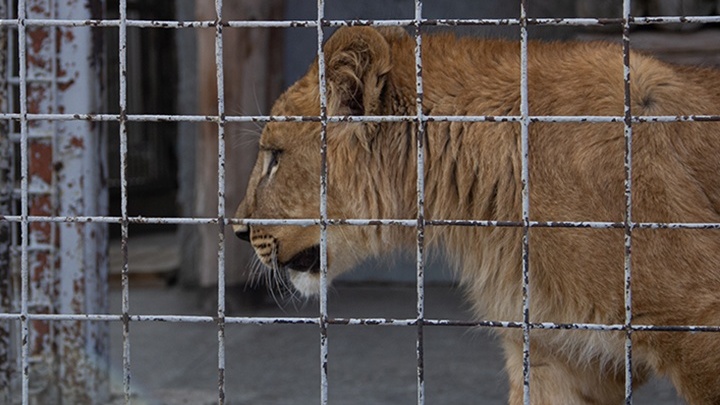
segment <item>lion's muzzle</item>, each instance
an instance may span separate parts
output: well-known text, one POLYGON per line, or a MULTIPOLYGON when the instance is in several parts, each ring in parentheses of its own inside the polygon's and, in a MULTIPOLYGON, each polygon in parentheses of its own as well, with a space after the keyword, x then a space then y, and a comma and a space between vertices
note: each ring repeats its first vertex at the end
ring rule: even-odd
POLYGON ((319 245, 315 245, 300 252, 291 258, 288 262, 284 264, 285 267, 298 272, 302 272, 319 273, 320 269, 320 249, 319 245))
POLYGON ((250 240, 250 228, 246 225, 241 224, 237 224, 233 226, 233 230, 236 236, 242 240, 249 242, 250 240))

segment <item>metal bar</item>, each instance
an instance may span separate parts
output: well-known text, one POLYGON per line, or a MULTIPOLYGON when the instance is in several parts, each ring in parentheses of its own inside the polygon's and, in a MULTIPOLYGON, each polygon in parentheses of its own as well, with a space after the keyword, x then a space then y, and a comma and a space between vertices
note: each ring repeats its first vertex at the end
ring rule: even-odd
MULTIPOLYGON (((27 113, 54 112, 56 100, 55 67, 57 59, 56 44, 50 27, 26 27, 26 70, 25 74, 27 113), (39 83, 31 79, 39 76, 49 79, 39 83)), ((28 311, 41 313, 54 311, 53 279, 56 273, 54 256, 56 252, 53 243, 56 224, 47 224, 37 223, 29 225, 28 235, 29 239, 28 264, 29 270, 28 311), (51 248, 42 250, 32 248, 39 243, 51 248), (31 305, 41 302, 45 305, 31 305)), ((52 138, 42 139, 35 138, 31 139, 29 135, 37 131, 44 133, 53 132, 54 123, 39 121, 28 121, 28 145, 29 161, 28 184, 32 184, 33 191, 44 190, 48 192, 35 193, 28 189, 28 214, 42 216, 55 214, 50 192, 54 187, 53 162, 55 155, 52 138)), ((52 402, 58 399, 47 389, 60 384, 62 370, 56 374, 51 370, 54 364, 53 335, 51 325, 43 321, 32 321, 29 325, 29 354, 31 359, 29 375, 33 375, 30 398, 31 402, 52 402)), ((38 0, 27 0, 26 5, 26 18, 39 18, 52 16, 52 1, 38 0)))
POLYGON ((224 117, 225 113, 223 49, 223 35, 222 12, 223 4, 222 0, 215 0, 215 5, 217 20, 215 38, 215 52, 217 95, 217 108, 219 119, 217 123, 218 127, 218 221, 219 228, 218 233, 218 289, 217 316, 218 338, 218 404, 223 405, 225 401, 225 280, 225 171, 225 122, 224 117))
POLYGON ((631 89, 630 48, 630 20, 631 0, 623 0, 622 46, 623 60, 624 106, 624 136, 625 144, 624 167, 625 171, 624 190, 625 203, 624 252, 624 291, 625 315, 625 405, 631 405, 633 392, 632 387, 633 374, 632 363, 632 301, 631 278, 632 273, 631 260, 632 238, 632 138, 631 89))
MULTIPOLYGON (((90 308, 100 312, 107 307, 103 286, 106 267, 102 266, 104 231, 101 225, 46 222, 30 223, 29 263, 31 274, 29 311, 36 313, 84 313, 90 308)), ((30 157, 29 183, 33 185, 29 197, 29 213, 35 216, 48 216, 60 212, 70 215, 83 213, 94 214, 104 212, 99 177, 98 162, 102 162, 99 132, 90 128, 92 123, 77 121, 33 121, 28 123, 28 142, 30 157)), ((105 403, 108 397, 107 374, 103 374, 107 333, 104 325, 69 322, 61 325, 33 319, 30 337, 32 402, 53 403, 62 400, 75 403, 105 403)), ((93 33, 90 29, 74 30, 71 35, 59 35, 60 27, 27 27, 27 65, 26 78, 28 113, 52 112, 77 109, 87 111, 95 107, 98 76, 93 75, 91 55, 98 50, 91 47, 93 33), (60 88, 58 76, 73 77, 60 88)), ((62 6, 55 0, 31 0, 26 3, 26 17, 38 18, 74 17, 90 13, 85 3, 67 2, 62 6)))
MULTIPOLYGON (((130 224, 219 224, 218 218, 186 217, 134 217, 94 216, 29 216, 25 219, 30 223, 38 222, 101 223, 108 223, 121 224, 125 220, 130 224)), ((625 229, 625 222, 566 221, 531 221, 527 225, 531 228, 578 228, 601 229, 625 229)), ((323 222, 316 218, 297 219, 251 218, 224 218, 226 225, 238 224, 276 226, 280 225, 301 226, 318 226, 323 222)), ((326 223, 331 226, 394 226, 417 227, 417 219, 337 219, 327 218, 326 223)), ((460 226, 483 227, 523 227, 523 221, 467 220, 424 220, 425 226, 460 226)), ((720 229, 720 223, 654 223, 636 222, 629 225, 634 229, 695 229, 716 230, 720 229)), ((21 222, 23 218, 17 215, 0 215, 0 222, 21 222)))
MULTIPOLYGON (((46 122, 48 130, 56 133, 52 140, 55 154, 48 170, 54 173, 52 180, 55 191, 50 197, 58 203, 53 209, 67 216, 104 214, 107 209, 107 193, 102 176, 106 173, 103 126, 81 121, 46 122)), ((36 227, 51 225, 59 230, 49 239, 57 241, 57 271, 51 271, 55 281, 53 295, 54 311, 62 313, 86 313, 92 311, 102 312, 108 310, 107 277, 107 225, 94 223, 40 224, 36 227)), ((107 403, 109 399, 109 371, 106 365, 109 358, 109 325, 95 322, 86 323, 68 322, 53 325, 58 384, 62 402, 97 404, 107 403)), ((73 78, 72 82, 60 85, 56 79, 52 83, 55 99, 48 111, 92 111, 99 108, 103 75, 101 71, 102 61, 98 38, 101 33, 91 28, 48 27, 52 32, 49 46, 56 55, 53 70, 54 77, 73 78)), ((101 0, 69 1, 52 0, 47 15, 61 18, 90 17, 101 10, 101 0)))
POLYGON ((424 262, 425 234, 424 221, 425 185, 424 180, 425 176, 424 161, 425 152, 424 147, 426 125, 424 120, 423 105, 423 97, 422 36, 421 22, 422 18, 422 0, 415 0, 415 44, 416 102, 416 204, 417 213, 416 234, 416 290, 417 300, 416 305, 417 325, 416 348, 417 374, 417 404, 421 405, 425 404, 425 379, 424 356, 424 331, 423 324, 425 315, 424 288, 425 283, 424 274, 424 262))
MULTIPOLYGON (((52 312, 58 297, 57 289, 53 287, 55 283, 55 277, 58 272, 56 264, 57 248, 60 244, 57 223, 50 223, 46 232, 50 233, 49 238, 42 242, 48 242, 50 249, 43 249, 45 255, 51 259, 47 264, 44 273, 46 296, 42 297, 35 296, 32 300, 46 299, 51 302, 44 306, 47 312, 52 312)), ((58 28, 48 27, 51 59, 50 63, 51 69, 49 82, 51 103, 48 112, 54 112, 59 111, 58 104, 58 70, 59 50, 57 34, 58 28)), ((50 210, 44 213, 53 215, 59 206, 58 195, 58 171, 54 170, 55 164, 58 160, 58 136, 50 136, 51 160, 45 164, 50 174, 50 178, 46 180, 50 183, 50 192, 47 197, 50 201, 50 210)), ((59 385, 63 388, 73 384, 76 380, 67 377, 71 373, 67 371, 76 369, 78 374, 84 372, 81 368, 67 367, 63 362, 56 362, 61 364, 61 372, 56 374, 59 385)), ((52 349, 53 342, 57 342, 58 336, 55 326, 48 322, 48 339, 45 343, 47 347, 45 352, 51 359, 50 365, 55 363, 56 351, 52 349)), ((38 128, 33 132, 40 134, 45 133, 58 134, 58 121, 50 121, 46 123, 48 131, 38 128)), ((56 4, 48 4, 50 16, 56 19, 56 4)), ((93 396, 94 392, 88 392, 85 387, 77 386, 75 390, 93 396)), ((55 375, 54 371, 48 366, 49 375, 43 376, 46 380, 50 380, 50 375, 55 375)), ((36 137, 32 137, 32 141, 39 144, 43 141, 36 137)), ((40 75, 31 74, 32 80, 40 75)), ((43 399, 57 400, 57 398, 45 398, 43 399)), ((85 400, 77 397, 72 400, 85 400)), ((42 84, 41 80, 34 83, 42 84)))
MULTIPOLYGON (((14 68, 16 59, 20 63, 18 44, 18 30, 7 29, 7 57, 5 67, 8 78, 14 76, 14 68)), ((18 300, 23 289, 17 285, 18 279, 18 263, 14 267, 9 269, 12 278, 8 279, 13 293, 10 297, 12 311, 18 311, 18 300)), ((12 393, 16 399, 18 393, 17 379, 22 375, 20 371, 21 365, 19 361, 21 354, 20 350, 13 348, 10 352, 13 356, 10 360, 13 364, 14 373, 11 377, 12 393)), ((19 71, 16 86, 7 86, 8 96, 6 100, 8 107, 5 112, 19 111, 18 98, 20 84, 19 71)), ((21 252, 17 250, 21 245, 20 226, 10 226, 10 238, 12 249, 10 260, 16 260, 21 257, 21 252)), ((12 158, 10 168, 10 177, 15 183, 19 177, 16 167, 18 158, 11 148, 12 158)), ((17 203, 21 198, 21 192, 17 195, 13 194, 10 204, 10 214, 19 215, 17 203)), ((15 0, 5 0, 8 18, 17 12, 15 0)), ((17 346, 18 340, 14 332, 10 338, 10 343, 17 346)), ((8 126, 15 132, 16 123, 8 122, 8 126)), ((18 133, 18 144, 23 141, 18 133)), ((19 329, 15 326, 12 332, 19 329)))
POLYGON ((22 371, 21 378, 21 400, 23 405, 28 405, 29 401, 29 334, 28 301, 29 288, 28 279, 28 244, 29 224, 27 220, 28 212, 28 175, 29 171, 28 152, 28 121, 24 118, 28 112, 27 97, 27 67, 26 63, 27 57, 26 28, 24 22, 26 15, 26 0, 18 0, 18 18, 17 22, 18 28, 18 42, 19 76, 20 83, 19 88, 20 125, 21 131, 20 155, 21 203, 21 293, 21 367, 22 371))
POLYGON ((317 36, 318 78, 320 110, 320 137, 321 147, 319 152, 321 161, 320 184, 320 196, 320 279, 319 322, 320 336, 320 405, 327 405, 328 401, 328 337, 327 274, 328 268, 327 255, 327 178, 328 174, 327 165, 327 127, 328 123, 327 116, 327 90, 325 56, 323 48, 324 35, 323 28, 323 23, 325 16, 325 0, 317 0, 317 24, 316 28, 317 36))
POLYGON ((128 248, 128 211, 127 206, 128 202, 127 177, 128 162, 127 157, 128 152, 127 141, 127 58, 127 0, 119 0, 119 108, 120 114, 119 118, 120 158, 121 226, 121 252, 122 258, 121 283, 123 335, 122 339, 123 345, 123 391, 125 404, 131 404, 131 376, 130 353, 130 320, 128 248))
POLYGON ((522 311, 523 353, 523 401, 525 405, 529 405, 531 396, 530 387, 531 374, 530 363, 530 294, 529 257, 529 211, 530 207, 529 180, 529 148, 528 144, 530 120, 529 115, 528 88, 528 36, 527 27, 526 0, 520 0, 520 90, 521 140, 521 163, 522 223, 522 311))
MULTIPOLYGON (((492 328, 508 328, 523 329, 523 323, 514 321, 490 320, 471 321, 466 320, 424 318, 423 326, 473 327, 492 328)), ((331 325, 366 326, 415 327, 419 324, 417 318, 400 319, 390 318, 335 318, 329 317, 326 322, 331 325)), ((226 316, 226 324, 252 325, 295 324, 320 325, 319 317, 234 317, 226 316)), ((623 324, 563 323, 541 322, 529 323, 530 329, 547 330, 584 330, 604 332, 614 332, 626 330, 627 326, 623 324)), ((55 321, 124 322, 124 315, 87 314, 29 314, 28 319, 32 320, 55 321)), ((720 333, 720 325, 654 325, 632 324, 632 331, 657 332, 714 333, 720 333)), ((207 316, 137 314, 129 317, 132 322, 191 323, 217 323, 215 317, 207 316)), ((0 320, 21 320, 22 315, 18 313, 0 313, 0 320)))
MULTIPOLYGON (((242 20, 221 22, 223 26, 235 28, 316 28, 320 24, 326 27, 353 26, 414 26, 418 19, 380 19, 374 20, 360 19, 333 20, 329 19, 321 22, 314 20, 262 20, 248 21, 242 20)), ((558 26, 606 26, 623 24, 623 18, 527 18, 527 25, 558 26)), ((427 26, 517 26, 521 24, 520 19, 511 18, 497 19, 477 19, 448 18, 444 19, 419 19, 419 25, 427 26)), ((720 16, 632 16, 628 18, 630 25, 659 25, 683 23, 690 23, 711 24, 720 22, 720 16)), ((119 19, 50 19, 25 19, 26 26, 111 27, 119 27, 123 22, 119 19)), ((124 24, 128 27, 180 29, 187 28, 211 28, 216 27, 217 21, 184 21, 162 20, 145 20, 127 19, 124 24)), ((0 26, 9 26, 14 27, 18 25, 17 19, 0 19, 0 26)))
MULTIPOLYGON (((253 122, 257 123, 276 122, 320 122, 321 116, 228 116, 222 117, 211 115, 168 115, 146 114, 128 114, 123 118, 118 114, 29 114, 24 118, 30 121, 68 121, 77 120, 119 122, 122 118, 127 122, 217 122, 222 119, 227 123, 242 123, 253 122)), ((531 116, 527 117, 532 122, 573 123, 621 123, 625 121, 625 116, 531 116)), ((518 122, 522 121, 522 116, 437 116, 423 115, 422 122, 518 122)), ((632 116, 630 120, 634 123, 641 122, 715 122, 720 121, 720 115, 678 115, 674 116, 632 116)), ((417 122, 417 117, 413 115, 407 116, 327 116, 328 123, 346 122, 361 123, 394 122, 417 122)), ((14 120, 19 121, 22 116, 18 113, 0 113, 0 120, 14 120)), ((41 133, 28 134, 29 138, 41 136, 48 137, 47 133, 41 133)), ((12 140, 19 141, 19 135, 15 134, 12 140)))
MULTIPOLYGON (((13 156, 13 147, 9 134, 9 122, 0 120, 0 215, 8 215, 12 213, 13 189, 14 180, 12 176, 13 156)), ((11 279, 12 275, 11 266, 12 229, 8 222, 0 222, 0 313, 8 313, 12 311, 12 286, 11 279)), ((10 403, 13 394, 12 389, 12 380, 14 372, 14 364, 11 346, 11 338, 12 328, 10 322, 2 322, 0 326, 0 403, 10 403)), ((9 36, 6 30, 0 30, 0 111, 7 112, 10 104, 8 81, 9 71, 7 62, 10 58, 9 36)), ((0 16, 6 17, 8 12, 7 4, 0 0, 0 16)))

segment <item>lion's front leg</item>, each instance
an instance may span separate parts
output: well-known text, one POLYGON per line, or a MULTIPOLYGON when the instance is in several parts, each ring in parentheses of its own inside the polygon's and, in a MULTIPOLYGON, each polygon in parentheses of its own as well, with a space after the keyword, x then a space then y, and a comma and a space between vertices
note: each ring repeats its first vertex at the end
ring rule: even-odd
MULTIPOLYGON (((532 344, 530 355, 530 402, 535 405, 617 404, 622 403, 624 396, 624 379, 622 375, 600 371, 599 365, 593 364, 581 367, 569 364, 564 359, 546 351, 542 346, 532 344)), ((509 405, 523 405, 523 364, 522 345, 514 340, 504 342, 506 361, 506 370, 508 374, 510 387, 509 398, 509 405)))

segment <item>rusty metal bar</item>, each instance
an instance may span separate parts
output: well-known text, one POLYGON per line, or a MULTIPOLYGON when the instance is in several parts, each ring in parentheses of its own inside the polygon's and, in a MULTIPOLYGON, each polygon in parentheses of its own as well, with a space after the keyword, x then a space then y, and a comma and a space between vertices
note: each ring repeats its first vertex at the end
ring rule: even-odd
MULTIPOLYGON (((47 164, 55 177, 51 180, 56 193, 51 195, 57 212, 65 216, 106 214, 107 208, 107 191, 103 176, 106 171, 103 126, 81 121, 48 122, 47 129, 56 134, 52 139, 55 151, 52 159, 47 164)), ((107 275, 107 225, 95 223, 68 223, 57 224, 57 232, 50 239, 52 245, 56 246, 57 271, 51 271, 53 281, 52 302, 56 312, 66 314, 82 314, 94 311, 102 313, 108 310, 107 275)), ((62 402, 73 403, 100 404, 109 402, 109 325, 97 322, 67 322, 53 324, 51 330, 55 353, 57 384, 62 402)), ((102 33, 90 28, 53 27, 48 46, 56 54, 51 76, 71 81, 62 85, 55 81, 51 91, 55 98, 48 111, 94 111, 100 108, 101 89, 102 43, 98 37, 102 33)), ((36 0, 48 6, 46 14, 53 18, 100 17, 100 0, 71 1, 67 0, 36 0)), ((32 380, 36 382, 43 376, 37 376, 32 380)))
MULTIPOLYGON (((523 329, 523 323, 514 321, 490 320, 471 321, 465 320, 424 318, 423 326, 442 326, 523 329)), ((234 317, 226 316, 226 324, 255 325, 284 324, 301 324, 320 325, 319 317, 234 317)), ((331 325, 370 326, 418 326, 417 318, 402 319, 390 318, 337 318, 329 317, 326 322, 331 325)), ((624 324, 563 323, 542 322, 536 323, 529 323, 530 329, 547 330, 571 330, 608 331, 625 331, 628 327, 624 324)), ((123 322, 123 315, 91 314, 29 314, 28 318, 32 320, 55 321, 119 322, 123 322)), ((656 332, 715 333, 720 333, 720 325, 652 325, 634 324, 630 327, 633 331, 656 332)), ((216 318, 209 316, 139 314, 128 317, 133 322, 190 323, 216 323, 216 318)), ((22 314, 12 313, 0 313, 0 320, 20 320, 22 314)))
POLYGON ((22 371, 20 401, 25 402, 56 403, 60 394, 67 402, 81 402, 89 396, 102 403, 107 397, 102 395, 102 373, 93 368, 93 364, 105 364, 101 352, 108 344, 101 342, 106 325, 76 323, 54 324, 32 315, 59 312, 88 312, 87 304, 99 312, 107 308, 102 305, 93 305, 106 299, 107 294, 95 283, 103 283, 101 259, 103 226, 96 224, 72 224, 61 221, 29 221, 30 217, 54 217, 61 211, 66 217, 105 214, 94 202, 103 195, 98 188, 96 161, 104 155, 91 148, 100 140, 96 131, 86 131, 87 127, 95 126, 89 122, 28 120, 28 115, 78 109, 89 112, 96 99, 92 90, 99 76, 88 75, 84 67, 92 61, 85 56, 97 50, 90 47, 89 30, 74 30, 70 36, 58 36, 58 27, 25 26, 26 17, 45 16, 55 18, 57 13, 67 13, 59 17, 76 17, 89 10, 84 7, 92 0, 81 3, 73 1, 58 8, 55 0, 27 0, 17 4, 18 76, 6 82, 18 85, 20 96, 8 98, 19 103, 17 120, 20 124, 20 134, 10 134, 10 139, 20 145, 20 189, 10 194, 19 200, 21 213, 17 218, 21 235, 11 253, 19 256, 21 287, 14 291, 20 295, 11 298, 20 301, 20 360, 22 371), (73 81, 56 79, 63 75, 73 76, 73 81), (86 147, 93 152, 83 154, 86 147), (88 355, 97 361, 88 362, 88 355))
MULTIPOLYGON (((57 100, 57 55, 55 27, 26 27, 26 99, 28 113, 52 112, 56 110, 57 100), (46 78, 41 81, 34 80, 39 77, 46 78)), ((29 240, 28 251, 28 311, 32 313, 51 313, 55 310, 54 293, 54 278, 57 272, 55 266, 57 223, 34 223, 29 225, 28 236, 29 240)), ((31 136, 36 133, 55 134, 56 123, 45 121, 27 121, 27 144, 29 156, 28 188, 28 211, 30 215, 45 216, 54 214, 53 190, 56 185, 52 161, 56 158, 55 137, 42 138, 31 136)), ((53 369, 57 364, 53 350, 55 332, 48 322, 35 320, 29 323, 29 375, 33 376, 29 386, 30 402, 53 402, 59 400, 50 388, 61 384, 62 378, 53 369)), ((53 5, 44 0, 27 0, 26 18, 53 17, 53 5)))
POLYGON ((625 146, 624 167, 625 171, 624 188, 625 207, 624 236, 624 291, 625 313, 625 405, 631 405, 633 392, 632 385, 633 381, 632 356, 632 291, 631 287, 632 275, 631 257, 632 241, 632 140, 633 133, 632 129, 631 97, 630 40, 630 20, 631 0, 623 0, 622 44, 623 62, 624 106, 624 134, 625 146))
MULTIPOLYGON (((26 218, 27 222, 98 223, 106 223, 121 224, 125 220, 130 224, 219 224, 218 218, 187 217, 129 217, 125 218, 110 216, 52 216, 44 217, 31 215, 26 218)), ((610 229, 625 228, 625 222, 569 221, 538 221, 530 220, 527 225, 531 228, 577 228, 610 229)), ((254 218, 224 218, 225 225, 239 224, 276 226, 280 225, 303 226, 318 226, 323 222, 317 218, 294 219, 254 218)), ((417 219, 339 219, 327 218, 326 223, 330 225, 366 226, 396 226, 417 227, 417 219)), ((469 220, 424 220, 425 226, 461 226, 484 227, 523 227, 523 221, 469 220)), ((720 223, 669 223, 635 222, 629 225, 634 229, 697 229, 716 230, 720 229, 720 223)), ((7 222, 21 222, 23 217, 16 215, 0 216, 0 223, 7 222)))
POLYGON ((119 0, 119 75, 119 104, 120 118, 119 122, 120 154, 121 230, 121 248, 122 262, 121 275, 122 317, 123 329, 122 342, 123 348, 122 352, 123 364, 123 391, 125 404, 131 404, 131 375, 130 352, 130 306, 129 297, 128 228, 129 224, 128 217, 128 192, 127 171, 128 167, 127 126, 127 37, 127 0, 119 0))
MULTIPOLYGON (((43 120, 48 121, 73 121, 77 120, 117 122, 123 119, 127 122, 217 122, 221 120, 220 116, 208 115, 166 115, 144 114, 126 114, 125 118, 117 114, 29 114, 25 118, 29 121, 43 120)), ((535 116, 529 115, 530 123, 539 122, 570 123, 621 123, 625 121, 625 116, 535 116)), ((265 122, 320 122, 321 116, 226 116, 222 118, 226 123, 265 122)), ((431 116, 425 115, 422 122, 518 122, 522 121, 522 116, 431 116)), ((643 122, 713 122, 720 121, 720 115, 677 115, 673 116, 631 116, 632 123, 643 122)), ((412 116, 327 116, 328 123, 347 122, 366 122, 370 123, 385 122, 416 122, 418 117, 412 116)), ((20 113, 0 113, 0 120, 20 120, 20 113)), ((46 137, 50 135, 41 134, 29 134, 29 139, 40 136, 46 137)), ((14 140, 18 140, 19 134, 12 134, 14 140)))
POLYGON ((417 210, 416 237, 416 305, 417 325, 416 348, 417 374, 417 405, 425 404, 425 379, 424 356, 424 329, 423 325, 425 316, 425 282, 424 273, 425 257, 424 253, 425 245, 425 226, 424 219, 425 189, 425 171, 424 166, 426 127, 423 110, 423 99, 424 95, 423 86, 422 43, 422 0, 415 0, 415 38, 416 108, 416 207, 417 210))
MULTIPOLYGON (((118 27, 124 23, 127 27, 181 29, 186 28, 212 28, 218 25, 218 21, 183 21, 161 20, 142 20, 128 19, 123 22, 119 19, 49 19, 25 19, 26 26, 59 26, 82 27, 118 27)), ((235 28, 315 28, 319 25, 326 27, 353 26, 414 26, 418 19, 358 19, 336 20, 328 19, 320 22, 316 20, 290 20, 222 21, 223 26, 235 28)), ((607 26, 623 24, 624 18, 570 18, 526 18, 527 25, 560 26, 607 26)), ((659 25, 685 23, 694 23, 707 24, 720 23, 720 16, 631 16, 627 19, 631 25, 659 25)), ((522 23, 516 18, 492 19, 479 19, 448 18, 444 19, 419 19, 420 26, 518 26, 522 23)), ((0 26, 17 26, 17 19, 0 19, 0 26)))
POLYGON ((319 318, 318 322, 320 331, 320 405, 328 405, 328 323, 328 309, 327 296, 328 290, 327 274, 328 270, 327 255, 327 179, 328 175, 327 150, 327 90, 325 56, 323 48, 324 35, 323 28, 323 23, 325 16, 325 0, 317 0, 317 23, 316 27, 317 37, 318 75, 320 118, 320 137, 321 147, 319 152, 321 161, 320 178, 320 213, 320 281, 319 318))
MULTIPOLYGON (((523 322, 492 320, 469 321, 465 320, 440 319, 424 318, 423 326, 442 326, 523 329, 523 322)), ((257 325, 282 324, 308 324, 319 325, 320 320, 316 317, 226 317, 226 324, 257 325)), ((564 330, 615 331, 623 331, 628 328, 625 324, 562 323, 542 322, 529 324, 531 329, 546 330, 564 330)), ((333 325, 390 326, 417 326, 419 321, 415 318, 405 319, 383 318, 335 318, 329 317, 327 323, 333 325)), ((711 333, 720 333, 720 326, 706 325, 649 325, 635 324, 631 326, 633 331, 660 332, 711 333)), ((87 314, 64 315, 60 314, 29 314, 29 319, 34 320, 57 321, 88 321, 123 322, 123 315, 87 314)), ((194 323, 216 323, 216 318, 207 316, 160 315, 144 314, 129 316, 132 322, 194 323)), ((21 314, 4 314, 0 314, 0 320, 20 320, 21 314)))
POLYGON ((218 236, 218 291, 217 314, 218 338, 218 404, 223 405, 225 401, 225 282, 225 203, 225 113, 223 47, 222 0, 215 0, 215 5, 217 21, 215 36, 215 53, 217 93, 218 129, 218 220, 219 227, 218 236))
POLYGON ((521 142, 521 163, 522 231, 522 297, 523 367, 523 401, 525 405, 530 405, 530 286, 529 263, 529 221, 530 198, 529 191, 529 148, 528 144, 530 120, 529 115, 528 84, 528 41, 526 0, 520 0, 520 88, 521 142))

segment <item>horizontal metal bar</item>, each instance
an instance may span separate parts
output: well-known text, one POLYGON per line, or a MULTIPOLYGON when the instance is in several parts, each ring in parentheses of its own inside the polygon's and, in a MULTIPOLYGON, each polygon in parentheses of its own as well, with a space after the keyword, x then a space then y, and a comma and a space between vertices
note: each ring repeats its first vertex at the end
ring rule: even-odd
POLYGON ((418 24, 424 26, 449 26, 490 25, 495 26, 518 25, 520 20, 513 18, 508 18, 506 19, 415 19, 376 20, 362 19, 334 20, 323 20, 322 25, 329 27, 352 26, 371 26, 375 27, 386 26, 417 26, 418 24))
MULTIPOLYGON (((681 23, 700 23, 707 24, 720 22, 720 16, 715 15, 711 16, 638 16, 629 18, 629 25, 657 25, 681 23)), ((528 25, 552 25, 579 26, 594 26, 623 25, 624 18, 527 18, 528 25)))
MULTIPOLYGON (((29 140, 51 140, 55 135, 55 133, 49 132, 37 131, 39 132, 28 133, 26 137, 29 140)), ((11 141, 15 143, 19 143, 23 140, 21 134, 17 133, 11 133, 9 136, 11 141)))
MULTIPOLYGON (((42 185, 35 185, 31 188, 27 188, 27 195, 55 195, 55 190, 50 187, 42 185)), ((23 193, 22 189, 13 189, 13 198, 20 199, 23 193)))
MULTIPOLYGON (((283 324, 296 324, 317 325, 321 321, 316 317, 224 317, 224 323, 229 324, 258 325, 283 324)), ((66 321, 123 322, 124 315, 119 314, 38 314, 28 313, 25 319, 43 321, 66 321)), ((397 319, 393 318, 331 318, 327 318, 327 323, 333 325, 366 326, 418 326, 418 318, 397 319)), ((424 326, 482 327, 491 328, 522 328, 523 322, 485 320, 477 321, 442 319, 432 319, 424 318, 422 321, 424 326)), ((577 330, 600 331, 618 331, 627 329, 625 324, 567 323, 536 322, 529 324, 530 328, 541 330, 577 330)), ((129 315, 128 320, 132 322, 200 323, 218 323, 217 317, 188 315, 160 315, 144 314, 142 315, 129 315)), ((720 325, 648 325, 634 324, 630 326, 634 331, 657 332, 720 332, 720 325)), ((19 313, 0 313, 0 321, 18 321, 23 319, 23 315, 19 313)))
MULTIPOLYGON (((516 18, 483 19, 450 18, 438 19, 427 18, 419 20, 409 19, 352 19, 342 20, 324 19, 319 23, 324 27, 355 26, 414 26, 418 24, 424 26, 516 26, 520 25, 520 20, 516 18)), ((317 28, 318 20, 234 20, 221 22, 223 27, 238 28, 317 28)), ((620 25, 624 22, 623 18, 527 18, 527 24, 537 26, 597 26, 620 25)), ((705 24, 720 23, 720 16, 638 16, 629 18, 630 25, 655 25, 685 23, 698 23, 705 24)), ((88 20, 58 19, 23 19, 24 26, 79 27, 119 27, 121 23, 120 19, 88 20)), ((184 28, 213 28, 219 23, 214 20, 183 21, 171 20, 127 20, 123 23, 126 27, 179 29, 184 28)), ((0 19, 0 26, 18 27, 19 19, 0 19)))
MULTIPOLYGON (((100 20, 96 19, 84 20, 60 19, 24 19, 24 26, 77 27, 90 27, 109 28, 118 27, 122 24, 127 27, 146 28, 168 28, 172 29, 189 28, 213 28, 217 26, 217 21, 213 20, 188 21, 168 20, 126 20, 122 22, 118 19, 106 19, 100 20)), ((296 27, 305 28, 313 28, 317 27, 317 21, 311 20, 304 20, 290 21, 286 20, 278 21, 265 21, 255 20, 253 21, 225 21, 220 24, 224 27, 243 28, 292 28, 296 27)), ((0 26, 5 26, 14 27, 19 25, 19 19, 0 19, 0 26)), ((330 26, 330 22, 326 22, 323 26, 330 26)))
MULTIPOLYGON (((73 84, 73 81, 69 79, 60 79, 53 77, 36 75, 26 78, 25 81, 27 83, 38 83, 50 85, 59 84, 68 85, 73 84)), ((9 76, 7 79, 7 83, 14 85, 20 85, 21 82, 18 76, 9 76)))
MULTIPOLYGON (((121 121, 121 114, 28 114, 24 117, 17 113, 0 113, 0 119, 13 120, 19 120, 24 118, 30 121, 69 121, 73 120, 96 121, 121 121)), ((161 121, 184 122, 214 122, 219 121, 219 117, 215 116, 195 115, 128 115, 124 117, 124 121, 135 121, 154 122, 161 121)))
MULTIPOLYGON (((113 216, 28 216, 26 220, 31 223, 36 222, 71 223, 89 223, 93 222, 104 223, 122 223, 124 218, 113 216)), ((128 223, 133 224, 200 224, 218 224, 218 218, 202 218, 180 217, 128 217, 128 223)), ((22 217, 15 215, 9 215, 7 216, 0 216, 0 221, 17 222, 22 222, 22 217)), ((278 225, 285 220, 278 220, 278 225)))
MULTIPOLYGON (((217 122, 221 121, 242 123, 247 122, 320 122, 321 117, 317 116, 228 116, 222 117, 211 115, 166 115, 144 114, 129 114, 124 119, 129 122, 217 122)), ((118 114, 28 114, 25 118, 29 121, 62 121, 75 120, 98 121, 120 121, 122 117, 118 114)), ((529 116, 530 122, 581 123, 599 123, 624 122, 624 116, 529 116)), ((422 122, 520 122, 521 116, 425 116, 421 117, 422 122)), ((418 121, 418 116, 328 116, 327 121, 331 123, 346 122, 350 123, 405 122, 414 122, 418 121)), ((667 116, 635 116, 631 117, 632 122, 713 122, 720 121, 720 115, 669 115, 667 116)), ((0 120, 19 120, 23 118, 20 113, 0 113, 0 120)))
MULTIPOLYGON (((417 219, 328 219, 324 221, 318 218, 291 219, 257 218, 225 218, 225 225, 240 224, 254 226, 316 226, 324 223, 331 226, 394 226, 417 227, 417 219)), ((529 228, 585 228, 606 229, 625 228, 625 222, 571 221, 529 221, 529 228)), ((28 216, 26 220, 31 223, 36 222, 69 223, 122 223, 124 218, 113 216, 28 216)), ((218 218, 188 217, 138 217, 127 217, 128 224, 218 224, 218 218)), ((519 221, 467 220, 425 220, 424 225, 429 226, 503 227, 522 227, 523 223, 519 221)), ((629 224, 634 229, 720 229, 720 223, 643 223, 629 224)), ((22 216, 16 215, 0 216, 0 221, 15 222, 22 222, 22 216)))
MULTIPOLYGON (((33 243, 31 240, 27 248, 28 252, 51 252, 56 250, 56 247, 50 244, 33 243)), ((15 254, 21 254, 21 248, 18 246, 14 246, 9 249, 15 254)))
MULTIPOLYGON (((529 221, 528 225, 532 228, 584 228, 607 229, 622 229, 626 227, 624 222, 573 221, 572 221, 529 221)), ((522 227, 522 222, 518 221, 491 221, 469 220, 428 220, 425 224, 437 226, 465 226, 488 227, 522 227)), ((643 223, 630 223, 631 229, 720 229, 720 223, 643 223)))

